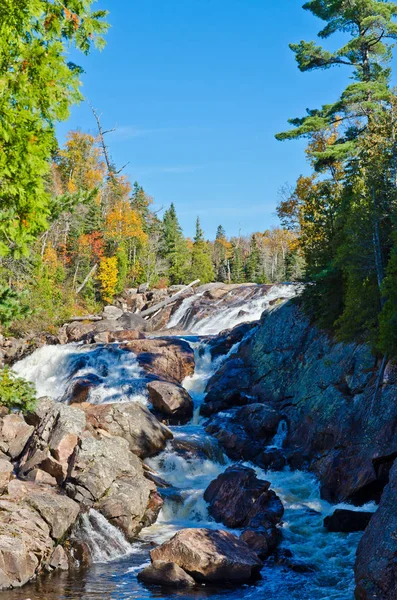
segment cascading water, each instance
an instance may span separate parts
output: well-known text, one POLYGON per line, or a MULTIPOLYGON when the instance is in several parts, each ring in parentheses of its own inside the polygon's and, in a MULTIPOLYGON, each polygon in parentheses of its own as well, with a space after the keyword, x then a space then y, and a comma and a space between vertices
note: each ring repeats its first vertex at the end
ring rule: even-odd
POLYGON ((261 317, 262 313, 275 301, 281 298, 288 299, 296 296, 299 292, 301 286, 293 284, 273 285, 265 294, 262 286, 250 286, 245 289, 245 294, 240 290, 232 290, 219 300, 211 304, 210 314, 198 312, 194 315, 192 309, 198 297, 202 297, 204 293, 186 298, 171 318, 167 328, 173 328, 186 330, 196 335, 215 335, 226 329, 230 329, 240 324, 257 320, 261 317))
MULTIPOLYGON (((203 401, 208 380, 235 351, 233 346, 228 355, 211 360, 209 344, 199 338, 185 337, 195 351, 196 371, 182 383, 195 402, 194 418, 187 425, 172 427, 174 438, 160 455, 148 460, 146 465, 172 486, 166 490, 164 506, 156 523, 141 532, 140 542, 131 547, 120 534, 100 515, 92 511, 83 517, 80 534, 90 547, 94 557, 99 563, 79 579, 68 574, 62 596, 58 588, 45 591, 46 600, 70 599, 81 600, 148 600, 154 598, 166 600, 174 596, 174 592, 143 587, 136 579, 136 574, 148 560, 148 552, 153 542, 163 542, 183 527, 202 527, 223 528, 209 517, 203 493, 210 482, 230 464, 215 440, 205 432, 203 419, 199 414, 199 407, 203 401), (112 559, 110 564, 101 564, 112 559)), ((296 471, 265 472, 256 467, 257 475, 269 481, 285 506, 282 548, 291 551, 295 562, 300 568, 291 569, 270 559, 265 565, 260 581, 240 587, 220 586, 200 586, 189 592, 177 592, 179 598, 246 600, 269 597, 279 600, 351 600, 353 596, 353 557, 361 534, 326 533, 322 520, 336 508, 321 499, 317 480, 308 473, 296 471)), ((73 377, 89 374, 103 378, 101 398, 90 397, 90 402, 137 398, 136 389, 144 380, 134 355, 122 351, 116 346, 85 347, 70 345, 42 349, 16 366, 17 372, 34 382, 41 394, 47 394, 57 399, 64 399, 73 377), (123 390, 124 385, 132 385, 136 392, 123 390)), ((207 317, 200 315, 192 319, 190 311, 198 296, 187 298, 175 313, 168 327, 177 327, 203 335, 217 333, 242 322, 256 320, 273 299, 297 294, 293 286, 279 286, 265 297, 252 299, 241 314, 241 304, 223 305, 220 300, 207 317)), ((33 600, 41 600, 43 587, 37 589, 31 586, 28 590, 7 592, 7 600, 22 600, 28 596, 33 600)), ((282 448, 287 432, 287 425, 283 420, 269 448, 282 448)), ((374 510, 376 506, 367 506, 366 510, 374 510)))
POLYGON ((125 538, 121 531, 109 523, 105 517, 93 509, 81 516, 79 526, 76 532, 77 539, 85 543, 89 549, 93 562, 101 563, 116 560, 133 552, 133 547, 125 538))
POLYGON ((146 404, 147 400, 144 375, 134 354, 116 344, 106 345, 85 345, 74 343, 71 344, 43 347, 14 365, 13 370, 18 374, 34 384, 39 397, 48 396, 58 401, 67 401, 69 392, 77 380, 94 377, 96 386, 89 392, 88 403, 99 404, 110 402, 124 402, 139 401, 146 404))

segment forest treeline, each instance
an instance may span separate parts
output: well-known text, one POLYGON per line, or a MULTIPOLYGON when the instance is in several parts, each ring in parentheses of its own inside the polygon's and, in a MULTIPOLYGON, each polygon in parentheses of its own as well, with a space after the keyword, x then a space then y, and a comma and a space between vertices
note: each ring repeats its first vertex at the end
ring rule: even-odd
POLYGON ((54 127, 57 121, 67 118, 69 106, 82 99, 79 91, 81 68, 66 61, 66 48, 72 44, 86 54, 94 43, 101 48, 104 43, 102 36, 107 30, 105 11, 91 11, 89 1, 72 0, 62 3, 46 0, 6 0, 0 7, 0 56, 2 68, 0 83, 0 322, 6 331, 19 332, 52 329, 73 315, 96 311, 126 289, 146 282, 152 287, 186 284, 199 278, 202 284, 216 280, 231 283, 255 282, 264 283, 300 278, 302 270, 302 258, 296 242, 297 233, 282 228, 230 238, 220 224, 214 241, 207 239, 197 218, 194 239, 184 237, 174 204, 160 212, 153 210, 153 200, 137 182, 133 183, 114 163, 98 114, 93 108, 93 121, 97 134, 71 130, 63 147, 58 147, 54 127))
MULTIPOLYGON (((397 97, 392 84, 391 55, 397 36, 397 3, 375 0, 311 0, 302 7, 324 22, 324 27, 319 33, 320 40, 327 40, 335 34, 342 45, 333 52, 315 42, 302 41, 291 46, 301 71, 327 70, 334 67, 346 69, 351 81, 337 100, 310 110, 303 117, 290 119, 291 129, 276 136, 279 140, 306 138, 308 142, 306 152, 312 171, 308 176, 301 176, 292 190, 285 190, 277 211, 282 224, 297 235, 305 261, 305 279, 307 283, 304 299, 306 309, 319 325, 335 332, 338 338, 345 341, 369 341, 374 349, 385 357, 397 357, 397 97)), ((324 91, 328 80, 324 74, 324 91)))

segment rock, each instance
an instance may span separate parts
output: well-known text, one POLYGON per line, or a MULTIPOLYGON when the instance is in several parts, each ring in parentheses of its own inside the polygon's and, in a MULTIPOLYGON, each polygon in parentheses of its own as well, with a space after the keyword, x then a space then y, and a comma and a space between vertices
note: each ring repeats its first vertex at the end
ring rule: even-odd
POLYGON ((210 380, 206 389, 207 394, 203 405, 200 412, 205 416, 236 406, 243 406, 247 404, 247 397, 252 389, 250 378, 250 374, 246 368, 244 362, 239 358, 234 358, 225 362, 210 380))
POLYGON ((267 405, 255 403, 242 408, 236 413, 235 420, 242 423, 247 434, 251 439, 264 441, 263 442, 269 444, 277 432, 278 426, 281 420, 281 415, 275 410, 267 405))
POLYGON ((13 471, 13 465, 8 461, 0 458, 0 494, 2 494, 8 489, 8 485, 13 471))
POLYGON ((50 569, 67 571, 69 568, 69 563, 68 558, 64 549, 61 545, 57 545, 48 563, 50 569))
POLYGON ((20 456, 32 434, 34 429, 32 426, 28 425, 22 416, 18 414, 8 414, 1 419, 0 440, 2 446, 6 448, 6 452, 12 459, 16 459, 20 456))
POLYGON ((86 423, 85 413, 78 408, 55 402, 44 398, 39 404, 31 418, 37 423, 35 431, 28 444, 20 462, 19 475, 23 478, 27 478, 32 470, 41 469, 56 479, 59 485, 65 480, 69 466, 69 461, 80 437, 85 429, 86 423))
POLYGON ((50 526, 50 534, 53 539, 57 541, 62 539, 75 522, 80 512, 80 508, 78 504, 66 496, 54 493, 42 492, 34 492, 29 495, 28 502, 41 516, 45 522, 50 526))
POLYGON ((197 581, 212 582, 240 582, 249 580, 261 570, 262 563, 256 554, 242 541, 232 534, 226 531, 217 531, 206 529, 182 529, 168 541, 150 552, 151 558, 153 562, 160 560, 175 563, 190 575, 197 581))
POLYGON ((133 341, 139 339, 145 339, 145 335, 140 331, 132 329, 125 329, 123 330, 109 333, 109 342, 116 342, 133 341))
POLYGON ((270 490, 270 483, 257 478, 255 471, 250 468, 237 465, 229 468, 215 479, 206 489, 204 495, 205 501, 209 503, 208 509, 210 514, 217 522, 221 522, 230 528, 247 527, 259 527, 268 522, 276 524, 280 521, 283 514, 283 507, 281 502, 274 492, 270 490))
POLYGON ((349 533, 353 532, 364 531, 368 525, 373 515, 373 512, 356 511, 344 509, 336 509, 332 515, 328 516, 324 519, 324 527, 331 532, 338 532, 349 533))
POLYGON ((139 315, 140 314, 136 314, 129 312, 124 312, 122 316, 117 320, 117 324, 121 330, 131 330, 131 329, 143 332, 147 330, 148 325, 144 318, 139 315))
POLYGON ((193 401, 188 392, 183 387, 172 383, 160 381, 152 381, 147 386, 149 394, 149 398, 154 408, 175 420, 189 420, 193 415, 193 401))
POLYGON ((137 356, 138 361, 141 367, 148 373, 165 380, 176 383, 181 383, 185 377, 193 374, 195 366, 194 352, 188 343, 184 340, 173 338, 160 338, 146 339, 132 341, 122 345, 122 347, 134 352, 137 356))
POLYGON ((115 306, 107 305, 109 306, 105 306, 102 313, 104 318, 110 320, 116 320, 120 318, 123 314, 123 310, 115 306))
POLYGON ((91 566, 93 562, 90 550, 88 544, 83 541, 77 540, 73 538, 69 542, 68 555, 70 559, 71 566, 87 568, 91 566))
POLYGON ((213 358, 226 354, 237 344, 242 341, 243 338, 254 329, 258 327, 259 322, 255 321, 254 322, 244 323, 233 328, 233 329, 224 331, 215 337, 209 340, 210 351, 213 358))
POLYGON ((82 378, 75 379, 73 380, 69 389, 66 394, 69 404, 80 404, 88 401, 88 398, 91 390, 96 388, 103 380, 98 376, 94 374, 88 374, 82 378))
POLYGON ((143 283, 145 284, 140 284, 138 288, 138 292, 139 294, 143 294, 147 292, 149 288, 149 284, 147 283, 143 283))
POLYGON ((148 584, 157 585, 168 586, 176 588, 181 588, 193 586, 195 585, 195 580, 175 563, 171 562, 167 562, 159 560, 144 568, 138 575, 138 580, 148 584))
POLYGON ((137 456, 130 451, 128 441, 120 437, 104 437, 99 439, 87 438, 81 440, 74 454, 66 487, 68 494, 78 502, 88 507, 93 506, 115 525, 121 529, 129 539, 134 539, 142 528, 152 524, 156 519, 162 505, 162 501, 156 490, 155 485, 145 477, 141 462, 137 456))
POLYGON ((94 334, 93 338, 93 342, 97 344, 108 344, 110 340, 110 338, 111 332, 106 331, 94 334))
POLYGON ((28 482, 29 481, 34 482, 40 484, 49 485, 55 487, 57 486, 57 480, 48 473, 40 469, 34 469, 29 472, 26 478, 28 482))
POLYGON ((378 509, 373 515, 359 543, 356 555, 355 571, 356 587, 356 600, 370 600, 377 598, 384 600, 394 600, 397 596, 397 572, 396 568, 397 540, 396 536, 397 526, 397 508, 396 504, 397 486, 397 463, 395 463, 390 473, 390 483, 385 489, 378 509))
POLYGON ((5 589, 22 586, 40 572, 53 552, 54 543, 50 535, 49 527, 38 513, 32 508, 25 504, 24 500, 19 501, 3 496, 0 500, 0 589, 5 589))
POLYGON ((240 535, 240 539, 245 542, 250 549, 251 550, 256 553, 261 560, 265 559, 269 553, 269 548, 267 538, 263 533, 258 531, 252 530, 246 530, 240 535))
POLYGON ((86 405, 83 407, 87 418, 87 422, 91 430, 95 432, 99 430, 108 432, 111 436, 118 436, 123 438, 128 442, 130 450, 142 459, 156 454, 164 449, 167 441, 173 437, 171 431, 157 420, 150 412, 147 408, 138 402, 132 402, 130 403, 122 403, 95 405, 86 405))

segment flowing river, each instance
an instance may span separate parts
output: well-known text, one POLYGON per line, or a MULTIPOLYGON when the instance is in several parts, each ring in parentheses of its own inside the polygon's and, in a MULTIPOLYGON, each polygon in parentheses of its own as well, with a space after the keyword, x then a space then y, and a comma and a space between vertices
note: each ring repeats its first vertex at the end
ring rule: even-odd
MULTIPOLYGON (((184 384, 195 402, 195 412, 190 424, 172 427, 175 440, 186 442, 198 451, 191 452, 181 451, 171 441, 163 453, 146 461, 147 465, 172 486, 156 524, 142 531, 137 543, 129 544, 120 532, 93 509, 81 521, 79 535, 90 547, 94 560, 91 569, 45 576, 19 590, 0 593, 0 600, 96 600, 199 599, 203 598, 241 600, 268 598, 283 600, 352 600, 354 589, 353 567, 356 548, 361 534, 344 534, 328 533, 323 527, 323 519, 336 508, 321 499, 317 482, 312 475, 301 471, 264 472, 256 468, 259 477, 269 480, 285 506, 285 514, 282 522, 283 538, 281 548, 291 552, 296 566, 294 570, 271 557, 265 564, 260 581, 242 586, 223 586, 203 585, 187 591, 144 586, 136 578, 137 573, 149 560, 149 552, 153 545, 169 538, 178 530, 187 527, 223 528, 209 517, 203 493, 209 483, 231 463, 219 447, 217 441, 205 432, 205 419, 199 416, 199 408, 204 399, 206 382, 237 348, 232 348, 228 355, 212 361, 208 346, 199 336, 217 333, 245 321, 256 320, 273 298, 274 292, 265 299, 253 299, 250 303, 225 310, 220 305, 208 316, 199 316, 192 322, 190 315, 191 299, 185 300, 170 322, 169 327, 184 327, 195 334, 184 337, 195 350, 196 366, 194 375, 185 379, 184 384)), ((71 344, 64 346, 44 347, 16 365, 17 372, 34 382, 40 395, 48 395, 59 400, 66 398, 70 373, 99 375, 103 382, 92 394, 90 401, 94 403, 132 401, 147 403, 144 375, 133 355, 120 349, 117 345, 93 346, 71 344)), ((286 432, 283 422, 270 446, 281 448, 286 432)), ((295 292, 286 288, 283 298, 295 292)))

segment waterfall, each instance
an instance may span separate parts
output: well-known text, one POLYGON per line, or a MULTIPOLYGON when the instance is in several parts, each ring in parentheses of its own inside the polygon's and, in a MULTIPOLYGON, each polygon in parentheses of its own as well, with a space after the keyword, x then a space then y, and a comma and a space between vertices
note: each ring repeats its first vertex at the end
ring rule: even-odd
POLYGON ((90 511, 81 516, 79 526, 75 533, 75 538, 85 543, 89 548, 92 559, 94 563, 101 563, 115 560, 133 553, 133 547, 125 538, 121 531, 114 526, 101 514, 94 509, 90 509, 90 511))
POLYGON ((186 330, 196 335, 215 335, 226 329, 230 329, 240 324, 258 320, 273 301, 295 297, 300 292, 301 286, 293 284, 282 284, 272 286, 268 291, 262 286, 251 286, 232 290, 218 301, 212 304, 210 312, 206 310, 203 315, 200 309, 196 315, 193 308, 203 295, 202 293, 186 298, 174 314, 167 327, 186 330))
POLYGON ((113 402, 124 402, 139 401, 147 405, 146 383, 144 374, 138 363, 136 356, 132 352, 120 348, 117 344, 101 345, 84 345, 76 343, 62 345, 44 346, 14 365, 13 369, 17 374, 31 382, 35 385, 38 397, 48 396, 58 401, 67 401, 69 393, 76 381, 88 378, 94 378, 96 386, 89 392, 88 401, 93 404, 99 404, 113 402))

